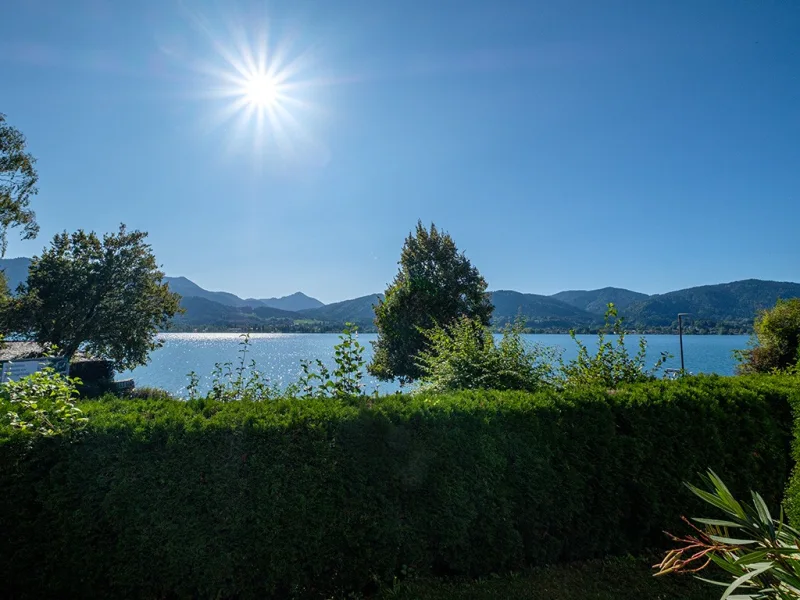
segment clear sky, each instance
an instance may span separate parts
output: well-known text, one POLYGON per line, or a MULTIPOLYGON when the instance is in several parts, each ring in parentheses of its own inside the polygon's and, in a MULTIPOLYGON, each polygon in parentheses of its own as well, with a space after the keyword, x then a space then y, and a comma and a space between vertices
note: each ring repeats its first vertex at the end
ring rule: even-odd
POLYGON ((542 293, 616 285, 649 293, 746 278, 800 281, 800 2, 791 0, 465 1, 287 0, 283 2, 219 2, 160 0, 5 0, 0 45, 0 111, 26 135, 40 172, 40 192, 34 201, 42 232, 37 241, 21 243, 13 231, 7 257, 38 254, 55 232, 80 228, 110 232, 121 222, 146 231, 167 275, 185 275, 204 287, 259 298, 301 290, 328 302, 381 291, 394 275, 402 241, 419 218, 448 230, 494 288, 542 293))

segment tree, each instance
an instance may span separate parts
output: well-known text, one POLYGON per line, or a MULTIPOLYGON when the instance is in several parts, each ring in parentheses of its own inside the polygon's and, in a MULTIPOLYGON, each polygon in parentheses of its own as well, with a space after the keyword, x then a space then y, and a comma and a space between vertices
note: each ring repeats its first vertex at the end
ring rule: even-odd
POLYGON ((23 226, 23 239, 34 239, 39 231, 34 212, 28 208, 30 197, 37 193, 36 183, 38 179, 38 175, 34 167, 35 159, 31 154, 26 152, 26 139, 20 131, 6 123, 5 115, 0 112, 0 256, 4 255, 7 247, 7 232, 9 228, 23 226))
POLYGON ((172 317, 180 311, 180 296, 169 291, 149 245, 145 243, 146 233, 138 231, 129 232, 122 224, 117 234, 106 234, 101 241, 94 232, 86 233, 81 230, 70 235, 65 232, 55 236, 50 247, 32 261, 27 282, 23 285, 20 296, 8 302, 7 326, 11 331, 42 343, 55 344, 60 353, 71 358, 79 348, 85 348, 89 353, 109 359, 119 371, 147 363, 149 352, 160 345, 156 338, 159 329, 168 325, 172 317))
POLYGON ((787 300, 779 299, 773 308, 760 312, 754 323, 754 343, 751 348, 736 352, 740 362, 738 370, 743 373, 766 372, 789 369, 800 365, 800 297, 787 300))
POLYGON ((416 356, 425 347, 426 339, 422 331, 437 326, 446 327, 460 317, 467 317, 482 325, 488 325, 493 308, 486 290, 487 284, 479 272, 457 248, 451 236, 438 230, 433 223, 428 231, 420 220, 415 233, 409 234, 402 249, 398 273, 385 293, 385 297, 375 308, 378 338, 374 344, 374 357, 368 369, 371 374, 383 380, 398 378, 406 381, 418 378, 421 373, 416 356))

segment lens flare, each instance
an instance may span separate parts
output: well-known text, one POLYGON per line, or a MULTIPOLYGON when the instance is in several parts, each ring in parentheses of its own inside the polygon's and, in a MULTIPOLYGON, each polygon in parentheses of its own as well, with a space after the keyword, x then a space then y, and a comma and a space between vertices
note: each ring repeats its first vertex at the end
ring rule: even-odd
POLYGON ((196 28, 203 32, 213 51, 212 57, 196 66, 205 77, 203 96, 218 100, 218 110, 208 110, 209 128, 223 130, 229 137, 227 150, 232 154, 244 152, 257 161, 266 157, 324 164, 328 161, 328 150, 311 135, 310 131, 321 111, 314 101, 314 90, 325 83, 313 77, 312 51, 295 52, 287 41, 271 44, 267 34, 266 21, 253 23, 254 30, 230 23, 220 31, 218 19, 210 20, 194 14, 191 19, 196 28))

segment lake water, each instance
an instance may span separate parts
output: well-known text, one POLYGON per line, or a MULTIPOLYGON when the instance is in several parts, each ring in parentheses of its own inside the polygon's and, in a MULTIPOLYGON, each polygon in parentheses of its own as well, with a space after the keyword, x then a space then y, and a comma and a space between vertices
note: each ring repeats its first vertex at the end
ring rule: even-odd
MULTIPOLYGON (((165 345, 152 353, 150 364, 120 376, 133 377, 138 387, 150 386, 162 388, 176 394, 183 393, 188 382, 188 373, 194 370, 201 378, 201 391, 207 391, 211 384, 211 374, 216 363, 238 362, 241 338, 238 334, 216 333, 168 333, 161 336, 165 345)), ((301 372, 300 363, 302 359, 320 359, 329 366, 333 365, 333 348, 339 341, 338 334, 252 334, 247 361, 255 360, 259 370, 280 386, 296 381, 301 372)), ((684 351, 686 370, 695 373, 733 374, 736 363, 732 355, 733 350, 747 348, 748 336, 684 336, 684 351)), ((662 351, 670 353, 674 356, 666 363, 665 368, 680 368, 679 342, 677 335, 648 335, 648 366, 655 362, 662 351)), ((568 335, 544 335, 523 335, 528 344, 538 343, 562 348, 565 359, 575 358, 577 351, 575 344, 568 335)), ((382 392, 390 393, 398 387, 393 384, 381 383, 367 377, 367 391, 377 388, 382 392)), ((358 340, 366 346, 365 357, 369 360, 372 348, 369 342, 377 338, 375 334, 361 334, 358 340)), ((591 349, 596 348, 597 335, 582 335, 577 337, 591 349)), ((626 345, 631 353, 636 353, 639 336, 629 335, 626 339, 626 345)))

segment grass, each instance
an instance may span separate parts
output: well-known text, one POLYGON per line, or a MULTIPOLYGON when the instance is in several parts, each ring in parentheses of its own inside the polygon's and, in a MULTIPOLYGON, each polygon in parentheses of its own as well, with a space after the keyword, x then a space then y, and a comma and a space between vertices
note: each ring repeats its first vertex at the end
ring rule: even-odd
POLYGON ((718 600, 723 589, 700 582, 692 577, 677 575, 655 578, 650 565, 657 561, 638 558, 612 558, 536 569, 526 572, 469 581, 461 580, 421 579, 399 583, 377 596, 382 600, 493 600, 498 599, 547 600, 718 600))

